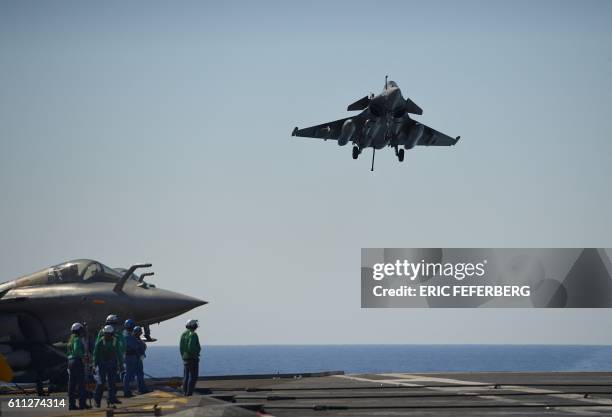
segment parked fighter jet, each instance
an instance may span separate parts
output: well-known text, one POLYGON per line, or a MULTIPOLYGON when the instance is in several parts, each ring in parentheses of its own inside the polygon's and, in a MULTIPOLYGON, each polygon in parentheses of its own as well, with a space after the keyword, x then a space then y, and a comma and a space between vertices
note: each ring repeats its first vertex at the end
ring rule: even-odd
POLYGON ((349 141, 353 143, 352 156, 356 160, 363 150, 369 147, 373 147, 372 164, 372 171, 374 167, 375 150, 388 146, 393 147, 400 162, 404 160, 404 149, 398 148, 412 149, 415 145, 434 146, 448 146, 456 144, 460 137, 453 138, 435 130, 410 118, 408 114, 422 115, 422 109, 408 98, 404 99, 398 86, 394 81, 388 81, 385 76, 385 85, 382 93, 376 96, 371 94, 360 99, 348 106, 347 111, 364 110, 357 115, 327 123, 302 129, 295 127, 291 136, 319 138, 326 140, 330 139, 337 140, 338 145, 345 146, 349 141))
POLYGON ((150 267, 152 264, 136 264, 127 269, 113 269, 93 260, 75 260, 51 267, 17 279, 0 284, 0 355, 4 355, 14 374, 14 382, 33 382, 44 374, 44 379, 65 375, 66 362, 64 344, 70 334, 70 325, 74 322, 85 322, 91 334, 95 334, 110 313, 125 319, 131 318, 140 325, 148 325, 164 321, 207 303, 199 299, 155 287, 142 279, 152 273, 146 273, 138 277, 133 272, 139 268, 150 267))

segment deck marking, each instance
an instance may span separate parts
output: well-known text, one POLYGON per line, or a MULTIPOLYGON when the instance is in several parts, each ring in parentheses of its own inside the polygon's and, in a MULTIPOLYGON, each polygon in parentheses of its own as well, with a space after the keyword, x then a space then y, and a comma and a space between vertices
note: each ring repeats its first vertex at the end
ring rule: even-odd
POLYGON ((332 375, 333 377, 342 378, 363 382, 367 382, 377 384, 386 384, 396 386, 401 385, 399 386, 403 386, 418 387, 422 385, 417 384, 402 382, 397 382, 397 379, 389 380, 377 380, 366 378, 349 375, 332 375))
MULTIPOLYGON (((451 389, 457 390, 452 384, 461 385, 474 385, 474 387, 461 387, 471 389, 481 387, 485 384, 493 386, 495 383, 480 382, 413 374, 401 373, 383 373, 378 375, 388 377, 390 379, 373 379, 348 375, 335 375, 335 377, 344 378, 362 382, 366 382, 398 386, 421 387, 434 391, 447 392, 451 389), (447 387, 426 387, 421 383, 442 383, 451 384, 447 387)), ((510 385, 500 384, 506 390, 538 394, 545 394, 548 396, 563 399, 575 400, 590 403, 610 405, 612 411, 612 399, 597 398, 585 398, 580 394, 553 394, 555 391, 518 385, 510 385)), ((498 396, 494 394, 483 394, 478 396, 479 398, 493 400, 508 403, 541 404, 541 401, 537 400, 527 401, 498 396)), ((602 415, 595 411, 581 409, 578 405, 576 409, 568 408, 564 408, 564 411, 575 414, 586 415, 602 415)))

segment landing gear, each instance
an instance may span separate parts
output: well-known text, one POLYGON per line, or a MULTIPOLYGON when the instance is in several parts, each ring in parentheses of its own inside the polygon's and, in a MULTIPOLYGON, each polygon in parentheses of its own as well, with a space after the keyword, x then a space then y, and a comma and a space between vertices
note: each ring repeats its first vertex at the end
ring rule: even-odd
POLYGON ((356 160, 361 152, 359 148, 357 146, 353 146, 352 151, 352 157, 355 161, 356 160))
POLYGON ((149 325, 145 325, 144 328, 144 333, 145 341, 148 342, 154 342, 158 340, 156 339, 151 337, 151 332, 150 327, 149 325))
POLYGON ((374 167, 375 153, 376 149, 377 148, 373 147, 372 162, 371 170, 373 173, 374 169, 374 167))
POLYGON ((398 149, 398 148, 397 144, 394 148, 395 148, 395 153, 398 158, 399 162, 403 162, 404 158, 404 149, 398 149))

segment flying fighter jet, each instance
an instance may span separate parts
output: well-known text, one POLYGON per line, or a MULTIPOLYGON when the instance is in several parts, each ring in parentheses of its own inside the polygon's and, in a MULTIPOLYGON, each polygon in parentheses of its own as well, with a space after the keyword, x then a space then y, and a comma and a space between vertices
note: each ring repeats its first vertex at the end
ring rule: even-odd
POLYGON ((460 137, 453 138, 433 129, 410 118, 409 114, 422 115, 422 109, 411 100, 403 97, 397 84, 393 81, 388 81, 386 76, 384 90, 378 95, 371 94, 360 99, 348 106, 347 111, 363 111, 357 115, 334 121, 302 129, 295 127, 291 136, 319 138, 326 140, 330 139, 337 140, 338 145, 345 146, 349 141, 353 143, 352 156, 356 160, 363 150, 369 147, 373 147, 372 164, 372 172, 374 168, 375 150, 384 148, 386 146, 393 147, 400 162, 404 160, 404 149, 399 148, 412 149, 415 145, 434 146, 448 146, 456 144, 460 137))
POLYGON ((0 356, 4 355, 14 374, 13 382, 33 382, 40 377, 35 374, 44 368, 45 379, 57 377, 59 382, 66 373, 65 343, 70 335, 70 325, 75 322, 86 322, 90 334, 95 335, 109 314, 115 314, 124 319, 131 318, 140 325, 148 325, 164 321, 207 303, 200 299, 158 288, 143 279, 152 272, 145 273, 138 277, 134 273, 138 268, 149 268, 152 264, 136 264, 127 269, 113 269, 93 260, 80 259, 47 268, 26 276, 0 284, 0 356))

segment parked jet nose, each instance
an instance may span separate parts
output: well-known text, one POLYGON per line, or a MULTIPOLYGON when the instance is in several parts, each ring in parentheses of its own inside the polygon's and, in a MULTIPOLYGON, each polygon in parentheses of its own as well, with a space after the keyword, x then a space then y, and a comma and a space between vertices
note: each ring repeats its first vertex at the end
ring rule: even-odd
POLYGON ((207 303, 207 302, 200 299, 175 292, 157 288, 148 288, 147 295, 140 300, 140 304, 138 309, 144 320, 152 322, 166 320, 175 317, 207 303))

